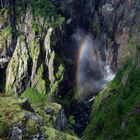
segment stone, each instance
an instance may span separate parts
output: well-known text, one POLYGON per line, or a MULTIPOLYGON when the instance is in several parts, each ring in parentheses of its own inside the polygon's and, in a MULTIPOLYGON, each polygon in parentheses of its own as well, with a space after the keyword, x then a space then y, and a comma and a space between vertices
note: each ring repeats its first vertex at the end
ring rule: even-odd
POLYGON ((23 140, 22 135, 23 135, 23 131, 22 124, 18 124, 17 126, 13 128, 11 138, 10 136, 10 140, 23 140))
POLYGON ((45 110, 46 114, 53 116, 54 114, 54 110, 50 108, 46 108, 45 110))
POLYGON ((5 88, 6 93, 12 93, 12 94, 14 93, 19 94, 23 91, 24 91, 25 88, 29 81, 29 66, 30 60, 29 51, 27 47, 25 36, 19 36, 18 39, 17 43, 16 48, 14 51, 12 58, 11 58, 9 63, 8 64, 6 74, 6 90, 5 88))
POLYGON ((9 58, 5 57, 7 58, 4 57, 2 58, 0 58, 0 68, 4 68, 8 63, 9 62, 9 58))
POLYGON ((68 126, 68 124, 66 116, 63 108, 62 107, 58 113, 57 117, 55 121, 55 127, 54 125, 55 129, 56 129, 60 131, 66 130, 68 126))
POLYGON ((24 101, 18 104, 24 109, 28 111, 34 112, 33 108, 32 108, 30 103, 29 102, 27 98, 26 98, 23 100, 24 101))
POLYGON ((36 134, 32 136, 32 140, 45 140, 45 138, 43 134, 41 133, 37 133, 39 134, 36 134))
POLYGON ((43 125, 43 121, 42 118, 32 113, 30 113, 26 112, 24 116, 27 120, 31 119, 35 121, 37 124, 42 125, 43 125))

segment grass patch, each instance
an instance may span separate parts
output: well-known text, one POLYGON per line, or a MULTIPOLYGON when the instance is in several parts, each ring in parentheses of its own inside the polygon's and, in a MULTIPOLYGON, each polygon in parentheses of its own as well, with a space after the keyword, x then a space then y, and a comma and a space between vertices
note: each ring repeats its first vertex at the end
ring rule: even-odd
POLYGON ((29 102, 32 104, 41 103, 41 104, 45 102, 47 99, 45 95, 38 92, 36 89, 29 88, 27 89, 22 93, 21 97, 24 98, 28 98, 29 102))

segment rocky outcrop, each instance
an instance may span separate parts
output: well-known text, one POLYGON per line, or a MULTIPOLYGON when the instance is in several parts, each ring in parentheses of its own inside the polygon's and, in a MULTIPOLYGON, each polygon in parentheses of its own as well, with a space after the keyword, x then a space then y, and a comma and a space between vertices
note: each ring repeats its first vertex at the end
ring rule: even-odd
MULTIPOLYGON (((77 84, 77 70, 80 64, 78 63, 79 51, 84 38, 80 40, 79 46, 72 40, 75 33, 80 30, 83 31, 84 36, 91 36, 94 47, 89 50, 91 57, 88 57, 90 61, 89 65, 91 65, 92 71, 88 65, 84 65, 84 69, 83 73, 87 73, 89 74, 88 78, 91 78, 92 84, 89 84, 89 79, 83 82, 88 90, 83 90, 84 93, 89 92, 85 96, 89 95, 92 96, 98 93, 102 88, 102 84, 100 80, 101 77, 106 78, 110 72, 116 73, 118 68, 122 67, 124 62, 130 57, 135 59, 138 49, 139 51, 140 13, 139 15, 140 7, 140 0, 81 0, 46 0, 44 3, 44 0, 0 0, 0 74, 0 92, 4 92, 11 95, 15 94, 19 96, 27 89, 30 88, 37 90, 42 95, 48 94, 47 99, 53 99, 49 96, 55 96, 60 102, 64 100, 64 104, 70 104, 74 97, 75 92, 75 88, 77 84), (99 84, 96 91, 94 85, 99 84)), ((38 109, 33 113, 25 113, 24 111, 31 111, 32 109, 26 104, 30 108, 26 108, 22 104, 22 109, 23 113, 21 117, 25 114, 32 120, 27 123, 27 133, 35 125, 34 132, 30 132, 35 138, 42 137, 42 131, 38 133, 38 125, 36 122, 38 119, 38 114, 42 116, 41 118, 45 118, 45 123, 43 129, 47 134, 51 130, 56 133, 58 133, 56 130, 46 127, 50 123, 54 122, 56 113, 51 110, 44 111, 44 107, 40 109, 40 104, 37 106, 33 105, 38 109)), ((55 128, 62 131, 67 127, 67 119, 63 108, 58 113, 55 123, 55 128)), ((124 76, 122 81, 125 86, 129 76, 124 76)), ((27 98, 33 97, 37 97, 33 94, 29 94, 27 98)), ((140 67, 139 63, 140 59, 138 59, 136 65, 140 67)), ((18 129, 16 128, 13 133, 18 133, 18 129)), ((19 110, 15 110, 16 114, 21 108, 16 106, 19 110)), ((39 97, 42 102, 44 97, 36 96, 39 97)), ((13 106, 12 111, 16 108, 11 102, 13 106)), ((11 121, 10 125, 13 125, 11 121)), ((6 107, 11 105, 8 104, 6 107)), ((6 116, 4 119, 7 120, 6 116)))
POLYGON ((136 67, 138 60, 140 56, 138 51, 136 56, 134 60, 132 57, 131 61, 126 61, 125 65, 117 74, 114 80, 109 83, 105 88, 105 89, 98 94, 95 98, 93 103, 91 116, 90 117, 90 121, 85 131, 84 131, 82 139, 84 140, 88 140, 100 138, 113 139, 115 138, 120 139, 129 139, 131 136, 133 140, 134 139, 140 136, 138 132, 139 127, 138 125, 137 118, 139 118, 140 111, 139 113, 140 104, 138 102, 140 101, 139 92, 140 88, 140 83, 138 78, 136 78, 140 76, 140 69, 136 67))
POLYGON ((23 138, 23 130, 21 129, 23 129, 21 124, 19 125, 18 126, 13 128, 12 134, 10 138, 10 140, 22 140, 23 138))
MULTIPOLYGON (((61 69, 57 68, 61 65, 56 58, 57 54, 56 44, 62 46, 67 55, 71 54, 70 46, 69 38, 70 38, 77 28, 84 30, 86 34, 89 33, 93 36, 93 38, 97 43, 98 50, 101 55, 101 59, 109 65, 110 65, 111 69, 115 72, 117 68, 121 66, 124 57, 131 55, 131 50, 127 47, 122 46, 126 46, 129 40, 131 30, 133 30, 129 27, 138 28, 134 22, 138 24, 139 22, 137 11, 139 10, 139 0, 133 1, 108 1, 103 0, 99 1, 93 0, 95 1, 84 2, 86 1, 63 1, 59 2, 55 1, 52 1, 53 4, 57 6, 64 5, 63 7, 56 9, 57 12, 62 14, 66 19, 65 23, 59 30, 58 28, 54 29, 53 25, 51 26, 46 24, 47 20, 44 16, 40 15, 38 19, 34 12, 34 3, 28 3, 22 10, 20 6, 20 1, 17 1, 14 5, 18 7, 17 11, 12 11, 14 12, 16 27, 11 19, 13 18, 13 14, 8 15, 7 13, 13 13, 8 9, 1 11, 2 18, 1 22, 1 26, 0 57, 0 64, 1 68, 5 68, 8 63, 7 73, 6 92, 20 93, 26 89, 26 87, 31 87, 37 89, 44 94, 49 87, 51 93, 57 94, 59 91, 59 83, 57 80, 56 73, 61 69), (15 58, 18 59, 15 67, 13 62, 15 58), (23 55, 27 55, 27 59, 26 57, 23 61, 23 55), (18 55, 17 51, 19 51, 20 57, 15 55, 18 55), (55 39, 51 36, 58 37, 58 39, 55 39), (16 30, 20 34, 15 34, 16 30), (9 70, 16 71, 10 73, 9 70), (126 56, 122 55, 125 51, 126 56), (24 50, 24 53, 18 49, 24 50), (61 35, 61 42, 59 39, 61 35), (19 37, 16 39, 16 35, 19 37)), ((8 0, 7 2, 1 1, 1 7, 8 7, 5 5, 10 5, 8 0)), ((64 70, 61 70, 61 77, 63 77, 64 70)), ((65 65, 67 66, 67 60, 64 60, 65 65)), ((24 5, 24 1, 22 4, 24 5)), ((67 79, 70 80, 71 78, 67 79)))
POLYGON ((16 93, 20 93, 25 89, 27 84, 28 84, 29 78, 29 66, 30 60, 29 51, 27 47, 26 40, 24 36, 23 36, 19 37, 19 38, 17 42, 17 45, 9 64, 7 70, 6 88, 6 90, 7 94, 9 91, 9 93, 11 92, 16 93))
POLYGON ((20 103, 18 104, 24 109, 28 111, 34 112, 33 108, 32 108, 30 103, 29 102, 27 98, 26 98, 20 103))
POLYGON ((4 68, 8 63, 10 60, 11 54, 12 54, 15 43, 14 44, 15 40, 15 39, 13 35, 12 31, 14 27, 12 25, 11 27, 10 21, 11 23, 10 19, 12 15, 11 16, 11 11, 8 9, 4 9, 6 10, 1 10, 0 13, 0 18, 1 16, 0 23, 0 68, 4 68))
POLYGON ((1 1, 1 5, 2 9, 0 14, 5 16, 1 16, 2 19, 0 23, 1 27, 0 35, 1 33, 0 44, 0 67, 4 72, 6 67, 6 77, 2 76, 2 79, 5 79, 6 83, 0 83, 5 85, 4 91, 7 93, 15 93, 19 94, 23 92, 27 87, 35 88, 40 92, 45 94, 53 85, 53 93, 58 92, 55 90, 59 87, 57 80, 56 74, 59 69, 59 63, 58 68, 55 65, 56 58, 54 50, 51 46, 52 43, 51 38, 53 30, 53 24, 51 28, 50 23, 46 24, 47 20, 45 15, 41 15, 37 19, 34 14, 34 3, 27 2, 26 6, 24 2, 18 1, 15 3, 9 3, 9 1, 1 1), (13 4, 17 8, 15 12, 14 9, 8 9, 13 4), (10 20, 13 19, 13 15, 15 18, 15 22, 16 26, 13 25, 13 21, 10 20), (23 10, 20 4, 25 5, 23 10), (10 13, 8 16, 8 12, 10 13))
POLYGON ((65 115, 64 109, 63 108, 59 110, 57 117, 55 121, 55 127, 54 125, 55 129, 56 129, 60 131, 63 131, 67 129, 68 128, 67 119, 65 115))

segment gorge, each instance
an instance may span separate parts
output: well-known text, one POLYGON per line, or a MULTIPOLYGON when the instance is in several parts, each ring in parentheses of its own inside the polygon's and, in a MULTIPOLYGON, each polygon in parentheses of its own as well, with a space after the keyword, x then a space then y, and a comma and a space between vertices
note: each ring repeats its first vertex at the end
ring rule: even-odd
POLYGON ((140 139, 140 46, 140 0, 0 0, 0 107, 0 139, 5 140, 78 140, 136 140, 140 139))

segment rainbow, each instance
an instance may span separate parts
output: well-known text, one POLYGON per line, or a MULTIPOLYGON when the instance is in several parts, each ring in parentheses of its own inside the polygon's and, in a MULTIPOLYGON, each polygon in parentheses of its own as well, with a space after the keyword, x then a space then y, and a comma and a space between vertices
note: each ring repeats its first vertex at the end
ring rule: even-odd
POLYGON ((81 39, 80 45, 79 43, 79 48, 77 56, 77 66, 76 75, 76 79, 78 91, 82 92, 80 91, 81 85, 80 86, 81 83, 81 76, 80 78, 81 74, 81 64, 83 63, 83 59, 85 61, 90 54, 91 52, 91 50, 93 46, 93 41, 90 35, 86 35, 86 37, 85 35, 83 39, 81 39))
POLYGON ((77 66, 76 75, 76 79, 78 91, 80 90, 80 69, 81 61, 83 57, 85 50, 87 46, 85 44, 85 37, 81 42, 79 46, 80 46, 78 51, 77 58, 77 66))

